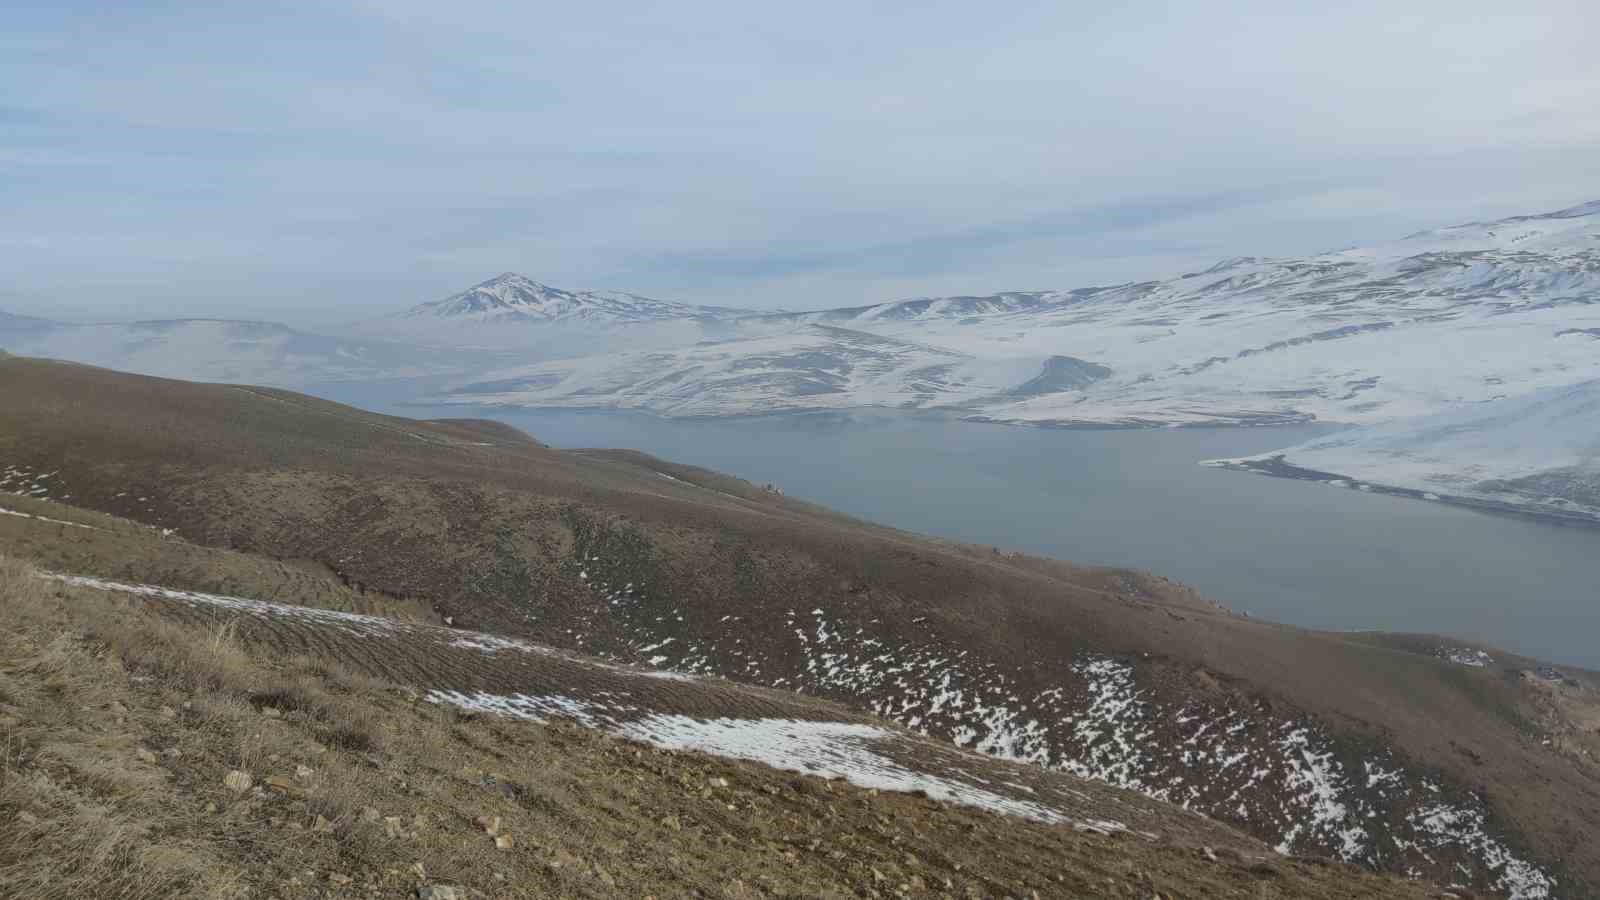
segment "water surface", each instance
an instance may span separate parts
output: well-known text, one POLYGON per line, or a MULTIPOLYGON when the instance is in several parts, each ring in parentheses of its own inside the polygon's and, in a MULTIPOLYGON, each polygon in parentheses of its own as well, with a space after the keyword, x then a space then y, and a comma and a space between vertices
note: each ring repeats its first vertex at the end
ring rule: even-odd
POLYGON ((788 494, 899 528, 1084 563, 1137 567, 1185 582, 1227 605, 1265 618, 1313 627, 1446 633, 1561 662, 1600 669, 1600 607, 1592 559, 1600 550, 1600 530, 1493 515, 1451 506, 1199 466, 1202 459, 1244 456, 1298 443, 1330 430, 1325 426, 1186 430, 1050 430, 975 424, 897 413, 714 420, 668 420, 640 413, 405 406, 413 388, 327 385, 311 392, 371 409, 409 416, 474 416, 500 419, 558 447, 626 447, 780 486, 788 494))

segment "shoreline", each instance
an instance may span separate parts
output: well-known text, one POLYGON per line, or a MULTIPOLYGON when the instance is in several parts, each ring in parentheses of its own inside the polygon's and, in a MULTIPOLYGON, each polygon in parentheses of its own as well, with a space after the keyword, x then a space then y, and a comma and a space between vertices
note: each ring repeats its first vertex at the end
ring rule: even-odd
POLYGON ((1600 530, 1600 515, 1577 512, 1565 512, 1465 496, 1383 484, 1336 473, 1297 466, 1287 462, 1282 453, 1264 459, 1258 458, 1203 460, 1199 464, 1208 467, 1288 479, 1313 482, 1365 492, 1456 506, 1494 515, 1508 515, 1552 525, 1600 530))

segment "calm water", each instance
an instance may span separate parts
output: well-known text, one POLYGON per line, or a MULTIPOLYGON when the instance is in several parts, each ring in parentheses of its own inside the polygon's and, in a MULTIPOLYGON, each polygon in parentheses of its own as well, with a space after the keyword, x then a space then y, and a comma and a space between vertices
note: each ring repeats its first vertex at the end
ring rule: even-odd
POLYGON ((1325 426, 1214 430, 1069 431, 990 426, 887 413, 838 419, 813 416, 704 421, 666 420, 635 413, 416 407, 400 404, 405 394, 393 388, 325 386, 312 392, 374 410, 413 416, 488 416, 508 422, 557 447, 627 447, 781 486, 786 493, 900 528, 1086 563, 1135 567, 1174 577, 1231 606, 1261 617, 1315 627, 1437 632, 1475 639, 1558 662, 1600 668, 1600 597, 1592 559, 1600 552, 1600 530, 1554 525, 1308 483, 1200 467, 1197 460, 1264 452, 1328 432, 1325 426))

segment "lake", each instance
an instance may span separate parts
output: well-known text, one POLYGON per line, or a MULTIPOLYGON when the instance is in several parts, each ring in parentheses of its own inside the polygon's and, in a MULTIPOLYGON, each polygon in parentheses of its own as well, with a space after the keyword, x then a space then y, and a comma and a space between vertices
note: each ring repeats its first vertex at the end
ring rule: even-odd
POLYGON ((1234 609, 1268 619, 1319 628, 1436 632, 1476 640, 1558 662, 1600 669, 1600 613, 1594 559, 1600 551, 1600 530, 1483 513, 1457 507, 1199 466, 1199 460, 1249 455, 1291 445, 1331 431, 1327 426, 1171 430, 1053 430, 974 424, 929 416, 884 412, 713 420, 671 420, 640 413, 409 406, 413 386, 320 385, 310 393, 374 410, 417 417, 488 417, 507 422, 556 447, 626 447, 744 477, 853 515, 912 531, 1068 560, 1143 569, 1181 580, 1234 609))

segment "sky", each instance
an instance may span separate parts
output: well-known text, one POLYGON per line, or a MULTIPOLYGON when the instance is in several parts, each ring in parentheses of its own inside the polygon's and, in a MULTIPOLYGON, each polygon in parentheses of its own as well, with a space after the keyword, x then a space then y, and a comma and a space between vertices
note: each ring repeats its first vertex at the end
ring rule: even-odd
POLYGON ((73 321, 213 315, 334 326, 440 298, 508 269, 553 285, 756 308, 817 308, 919 296, 1065 288, 1175 275, 1229 256, 1316 253, 1463 221, 1553 210, 1600 197, 1600 56, 1585 42, 1600 31, 1600 4, 1581 2, 1127 2, 630 2, 186 2, 88 3, 9 0, 0 37, 0 309, 73 321))

